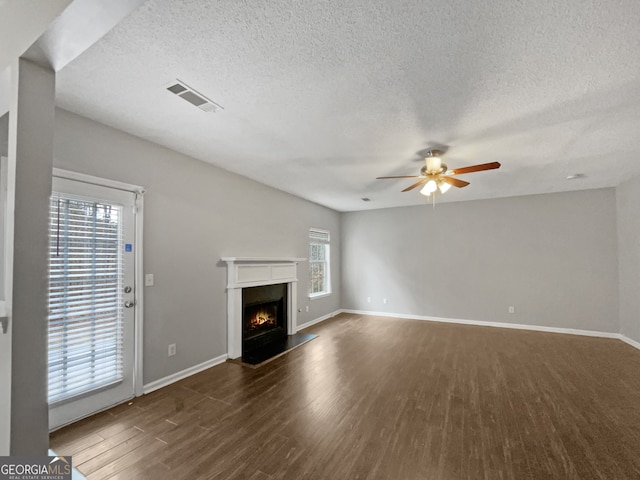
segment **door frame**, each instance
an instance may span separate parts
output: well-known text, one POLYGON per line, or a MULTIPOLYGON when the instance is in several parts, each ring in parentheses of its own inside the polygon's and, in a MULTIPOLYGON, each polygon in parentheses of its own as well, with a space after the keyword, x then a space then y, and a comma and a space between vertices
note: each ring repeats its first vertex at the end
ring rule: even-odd
POLYGON ((133 369, 134 395, 140 397, 143 393, 143 348, 144 298, 143 294, 144 288, 143 253, 143 210, 145 189, 140 186, 57 168, 53 168, 53 177, 61 178, 130 192, 136 195, 135 205, 134 252, 136 252, 134 266, 135 296, 136 302, 134 309, 134 365, 133 369))
POLYGON ((4 209, 1 218, 4 223, 2 248, 0 250, 0 260, 2 260, 2 271, 4 290, 4 301, 0 301, 0 317, 6 317, 7 327, 5 334, 0 326, 0 345, 2 349, 0 356, 3 383, 7 380, 5 376, 8 372, 8 387, 0 395, 0 456, 10 455, 11 418, 12 350, 12 333, 13 263, 14 224, 15 184, 15 169, 10 172, 11 164, 6 156, 0 156, 0 208, 4 209))

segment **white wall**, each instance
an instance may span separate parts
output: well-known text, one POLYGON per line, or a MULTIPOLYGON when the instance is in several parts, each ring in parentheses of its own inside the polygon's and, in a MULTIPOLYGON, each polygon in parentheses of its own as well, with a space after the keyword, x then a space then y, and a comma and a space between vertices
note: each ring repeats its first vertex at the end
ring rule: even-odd
POLYGON ((467 202, 437 204, 435 208, 424 206, 347 213, 342 216, 342 255, 343 308, 446 318, 501 322, 613 332, 618 332, 618 286, 615 192, 612 188, 586 191, 467 202), (509 305, 515 306, 515 314, 508 314, 509 305))
POLYGON ((332 278, 334 294, 329 297, 311 301, 307 299, 308 278, 307 263, 300 264, 298 307, 303 307, 297 322, 303 323, 337 310, 340 306, 340 217, 337 212, 284 193, 141 139, 62 110, 56 110, 55 167, 144 186, 147 192, 145 196, 144 255, 145 272, 155 274, 155 287, 145 287, 144 382, 148 383, 226 353, 226 265, 218 259, 223 256, 271 256, 308 257, 308 229, 312 226, 332 231, 332 278), (177 356, 167 358, 167 345, 177 343, 177 356), (306 305, 310 306, 309 314, 303 311, 306 305))
POLYGON ((640 177, 636 177, 617 187, 618 229, 619 279, 620 327, 620 333, 640 343, 640 209, 640 177))

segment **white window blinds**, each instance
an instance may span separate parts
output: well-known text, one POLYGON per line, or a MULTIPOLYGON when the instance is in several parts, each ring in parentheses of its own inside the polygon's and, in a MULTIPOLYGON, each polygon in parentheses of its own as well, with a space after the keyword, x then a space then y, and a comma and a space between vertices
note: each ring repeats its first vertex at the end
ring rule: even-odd
POLYGON ((309 237, 311 242, 316 242, 329 243, 330 239, 330 233, 327 231, 315 229, 313 229, 313 228, 309 230, 309 237))
POLYGON ((48 346, 48 399, 50 404, 120 381, 123 376, 123 307, 122 294, 123 272, 122 207, 55 194, 51 201, 50 232, 48 346))

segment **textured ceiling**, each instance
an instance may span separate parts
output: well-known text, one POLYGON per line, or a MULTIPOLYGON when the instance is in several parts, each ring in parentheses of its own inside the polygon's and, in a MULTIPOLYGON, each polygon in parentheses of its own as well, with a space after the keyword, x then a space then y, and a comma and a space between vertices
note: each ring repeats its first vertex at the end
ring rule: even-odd
POLYGON ((57 101, 61 107, 285 191, 341 211, 419 204, 427 200, 416 191, 401 193, 411 180, 375 180, 376 176, 416 174, 422 165, 416 153, 435 143, 450 146, 444 160, 451 168, 499 160, 502 169, 461 176, 472 184, 464 189, 452 189, 437 202, 466 200, 612 186, 640 172, 640 7, 638 0, 492 1, 446 0, 272 0, 265 2, 230 0, 150 0, 58 74, 57 101), (165 90, 166 85, 178 77, 225 108, 216 114, 203 112, 165 90), (584 172, 584 179, 568 181, 566 175, 584 172))

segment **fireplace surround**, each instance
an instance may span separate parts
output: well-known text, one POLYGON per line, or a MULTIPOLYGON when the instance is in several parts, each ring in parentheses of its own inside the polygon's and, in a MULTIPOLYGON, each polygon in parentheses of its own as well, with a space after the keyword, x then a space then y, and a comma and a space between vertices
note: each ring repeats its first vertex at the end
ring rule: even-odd
MULTIPOLYGON (((290 336, 297 333, 297 267, 300 262, 307 260, 303 258, 238 257, 222 257, 223 261, 227 263, 227 338, 228 358, 235 359, 242 357, 243 353, 243 334, 245 309, 243 305, 243 290, 261 286, 274 285, 281 285, 284 293, 281 308, 287 325, 282 327, 286 334, 290 336)), ((268 310, 259 322, 270 323, 268 310)), ((273 298, 272 302, 278 303, 280 301, 273 298)), ((273 304, 271 308, 278 308, 273 304)))

